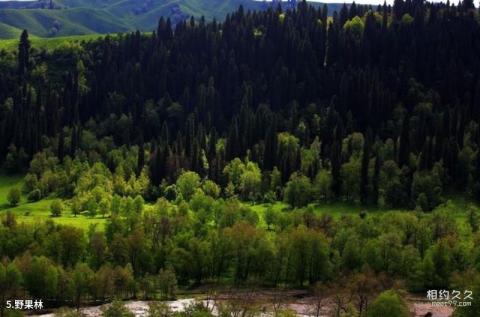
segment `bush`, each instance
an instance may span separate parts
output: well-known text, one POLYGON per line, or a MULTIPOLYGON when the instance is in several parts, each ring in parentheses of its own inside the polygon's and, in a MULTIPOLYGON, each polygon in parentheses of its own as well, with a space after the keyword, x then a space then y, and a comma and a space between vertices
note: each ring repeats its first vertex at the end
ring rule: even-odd
POLYGON ((177 287, 177 281, 176 276, 174 271, 169 269, 165 269, 160 271, 158 277, 158 286, 159 286, 162 297, 162 299, 168 299, 172 300, 175 299, 175 295, 177 287))
POLYGON ((7 195, 7 199, 10 205, 10 206, 14 207, 18 205, 20 201, 21 197, 21 193, 20 189, 16 188, 11 188, 7 195))
POLYGON ((29 173, 24 178, 24 182, 23 187, 25 192, 30 192, 37 188, 38 188, 38 184, 39 184, 37 176, 35 174, 29 173))
POLYGON ((312 200, 312 188, 310 180, 308 177, 295 173, 293 173, 289 181, 286 185, 285 189, 284 198, 285 202, 292 206, 297 208, 307 206, 312 200))
POLYGON ((122 303, 118 301, 114 301, 113 303, 103 310, 103 316, 106 317, 134 317, 135 315, 126 308, 122 303))
POLYGON ((176 200, 179 193, 177 189, 176 185, 170 185, 165 188, 164 195, 165 198, 170 201, 174 201, 176 200))
POLYGON ((264 198, 264 202, 266 203, 270 203, 272 204, 276 202, 277 198, 277 196, 275 192, 273 191, 269 191, 265 193, 264 198))
POLYGON ((50 208, 52 217, 60 217, 64 209, 64 206, 62 201, 58 199, 56 199, 51 203, 50 208))
POLYGON ((189 171, 183 173, 179 176, 177 180, 176 185, 179 191, 182 195, 185 200, 189 201, 195 192, 196 190, 200 185, 200 177, 197 173, 189 171))
POLYGON ((40 200, 41 198, 41 191, 38 189, 34 189, 28 194, 28 198, 27 196, 29 202, 35 202, 40 200))
POLYGON ((270 230, 272 225, 276 225, 278 222, 280 217, 279 212, 270 207, 271 208, 267 208, 264 214, 265 221, 267 225, 267 229, 270 230))
POLYGON ((396 292, 392 290, 388 290, 380 294, 370 306, 368 310, 367 317, 383 317, 387 316, 392 317, 406 317, 410 316, 408 308, 404 301, 396 292))
POLYGON ((417 198, 416 203, 416 209, 420 211, 430 211, 428 198, 427 197, 425 193, 421 193, 417 198))
POLYGON ((210 180, 206 180, 203 185, 202 188, 205 194, 213 198, 218 198, 220 194, 221 190, 221 188, 214 182, 210 180))

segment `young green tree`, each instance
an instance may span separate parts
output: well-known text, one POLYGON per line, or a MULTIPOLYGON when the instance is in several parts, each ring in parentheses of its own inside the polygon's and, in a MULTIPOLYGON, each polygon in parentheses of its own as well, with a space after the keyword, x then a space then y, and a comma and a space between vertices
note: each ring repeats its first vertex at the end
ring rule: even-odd
POLYGON ((20 201, 21 197, 21 192, 19 188, 13 187, 15 188, 10 189, 7 195, 7 199, 10 205, 10 206, 14 207, 18 205, 20 201))
POLYGON ((284 201, 294 207, 303 207, 312 201, 312 186, 309 178, 301 174, 293 173, 286 185, 284 193, 284 201))
POLYGON ((156 281, 154 277, 149 274, 147 274, 139 280, 139 289, 143 294, 144 299, 147 300, 154 298, 156 291, 156 281))
POLYGON ((343 164, 341 168, 342 188, 342 192, 344 197, 348 200, 355 200, 359 198, 359 193, 361 177, 361 160, 358 158, 352 157, 349 161, 343 164))
POLYGON ((372 298, 373 298, 380 288, 380 282, 373 271, 367 266, 362 269, 362 272, 356 273, 349 279, 349 283, 348 287, 350 291, 354 298, 354 302, 356 302, 356 309, 359 313, 359 316, 364 316, 372 298))
POLYGON ((473 205, 469 206, 467 214, 467 220, 472 230, 472 232, 476 233, 479 229, 480 223, 480 213, 478 209, 474 206, 473 205))
POLYGON ((138 195, 137 195, 134 200, 133 203, 134 212, 138 215, 141 215, 144 209, 144 206, 145 202, 142 196, 138 195))
POLYGON ((230 261, 233 271, 233 276, 236 284, 246 281, 250 275, 257 274, 265 274, 269 259, 273 256, 271 246, 267 239, 264 231, 257 228, 253 225, 245 221, 239 221, 229 228, 224 229, 222 237, 227 244, 231 253, 230 254, 230 261))
POLYGON ((82 263, 78 263, 75 268, 72 274, 72 280, 74 295, 73 301, 78 311, 80 307, 84 298, 88 294, 94 274, 87 264, 82 263))
POLYGON ((38 201, 42 198, 41 193, 42 192, 38 189, 35 189, 28 193, 28 194, 27 198, 29 202, 34 202, 38 201))
POLYGON ((164 269, 160 270, 158 277, 158 286, 160 290, 162 298, 165 299, 175 299, 177 287, 177 279, 174 271, 170 269, 166 268, 168 269, 164 269))
POLYGON ((58 228, 58 230, 49 234, 46 238, 45 243, 46 252, 50 257, 55 259, 66 267, 73 267, 76 263, 81 261, 85 254, 87 244, 86 241, 86 236, 83 230, 75 227, 62 226, 58 228))
POLYGON ((471 306, 461 307, 455 309, 454 316, 457 317, 476 317, 480 315, 480 304, 478 300, 476 300, 474 294, 479 294, 480 292, 480 277, 477 272, 477 275, 473 277, 473 279, 468 281, 469 286, 468 284, 465 289, 472 292, 473 296, 472 304, 471 306))
POLYGON ((321 233, 303 226, 299 226, 287 235, 288 243, 288 253, 291 260, 290 263, 289 271, 293 275, 289 278, 298 285, 303 286, 304 282, 308 281, 312 285, 317 282, 326 280, 330 276, 331 270, 331 265, 328 256, 328 247, 326 239, 321 233))
MULTIPOLYGON (((7 299, 14 296, 16 291, 19 290, 22 282, 22 277, 21 273, 18 269, 14 263, 9 263, 11 264, 4 265, 0 262, 0 299, 4 304, 7 299)), ((0 316, 4 317, 4 311, 5 305, 1 304, 0 307, 0 316)))
POLYGON ((324 201, 325 203, 329 199, 331 195, 332 177, 330 172, 324 169, 321 169, 317 174, 314 181, 313 186, 316 198, 317 198, 324 201))
POLYGON ((272 225, 276 225, 278 223, 279 217, 279 212, 273 208, 271 207, 270 207, 266 209, 264 214, 265 222, 267 225, 267 229, 270 230, 271 230, 272 225))
POLYGON ((387 316, 392 317, 409 317, 410 313, 407 305, 400 295, 393 290, 389 290, 380 294, 368 308, 367 317, 383 317, 387 316))
POLYGON ((108 247, 105 235, 103 232, 96 231, 94 226, 91 225, 88 236, 89 236, 88 250, 89 258, 89 262, 90 266, 94 269, 99 269, 102 264, 106 261, 108 254, 108 247))
POLYGON ((261 180, 262 176, 261 171, 257 164, 253 162, 247 162, 243 171, 240 177, 240 191, 242 195, 243 199, 253 200, 260 195, 261 188, 261 180))
POLYGON ((239 158, 235 158, 229 162, 225 167, 223 170, 223 174, 224 174, 228 177, 228 181, 237 189, 240 185, 241 175, 243 174, 245 167, 244 163, 239 158))
POLYGON ((221 189, 214 181, 210 180, 206 180, 202 185, 202 189, 206 195, 207 195, 215 199, 219 197, 221 192, 221 189))
POLYGON ((93 195, 88 195, 87 198, 86 202, 84 207, 90 217, 93 218, 97 215, 99 207, 99 204, 93 195))
POLYGON ((60 217, 62 214, 64 210, 64 206, 63 202, 59 199, 55 199, 52 203, 51 202, 50 209, 52 217, 60 217))
POLYGON ((40 257, 33 257, 27 267, 23 268, 24 284, 26 289, 31 296, 38 298, 55 298, 57 294, 59 273, 57 267, 47 258, 42 256, 40 257))
POLYGON ((423 260, 423 277, 426 288, 446 288, 449 286, 451 273, 454 269, 452 261, 452 251, 446 239, 442 239, 429 249, 423 260))
POLYGON ((384 197, 385 203, 391 207, 395 208, 405 206, 408 202, 407 189, 405 185, 402 181, 402 170, 398 166, 396 162, 392 160, 387 160, 382 166, 380 175, 381 183, 380 187, 384 197))
POLYGON ((200 177, 197 173, 190 171, 186 171, 179 176, 177 180, 176 185, 182 195, 183 198, 187 201, 189 201, 194 193, 200 186, 200 177))

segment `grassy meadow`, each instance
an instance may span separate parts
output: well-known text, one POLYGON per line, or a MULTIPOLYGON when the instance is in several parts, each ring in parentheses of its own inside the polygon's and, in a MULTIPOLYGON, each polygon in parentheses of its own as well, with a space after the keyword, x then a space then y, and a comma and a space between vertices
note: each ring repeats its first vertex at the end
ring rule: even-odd
POLYGON ((10 207, 7 200, 7 196, 10 189, 16 187, 22 189, 23 177, 16 175, 12 176, 2 173, 0 176, 0 215, 4 214, 8 211, 13 212, 16 216, 18 222, 32 223, 45 221, 50 219, 59 224, 76 226, 77 227, 87 230, 90 225, 98 225, 100 229, 103 229, 106 219, 99 215, 94 218, 84 215, 79 215, 75 216, 72 214, 68 203, 65 204, 65 209, 61 217, 51 218, 50 205, 54 199, 54 198, 43 199, 37 202, 28 202, 25 195, 22 194, 22 198, 20 204, 15 207, 10 207))
MULTIPOLYGON (((62 46, 66 43, 76 43, 85 41, 86 42, 100 38, 106 36, 105 34, 89 34, 87 35, 82 35, 59 37, 45 38, 30 36, 30 39, 32 47, 37 49, 54 50, 62 46)), ((19 39, 0 39, 0 50, 12 51, 18 49, 19 39)))

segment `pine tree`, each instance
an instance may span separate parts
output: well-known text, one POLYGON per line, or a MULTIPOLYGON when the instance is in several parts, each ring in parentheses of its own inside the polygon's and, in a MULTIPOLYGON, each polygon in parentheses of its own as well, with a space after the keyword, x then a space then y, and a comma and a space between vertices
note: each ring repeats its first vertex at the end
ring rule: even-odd
POLYGON ((21 34, 20 40, 18 48, 18 76, 20 84, 23 85, 27 79, 28 74, 30 67, 30 62, 29 64, 30 56, 30 47, 31 47, 27 30, 24 30, 21 34))
POLYGON ((63 128, 61 129, 60 130, 60 134, 58 138, 58 146, 57 157, 59 158, 60 162, 62 162, 65 155, 65 151, 64 147, 65 137, 63 128))
POLYGON ((368 203, 368 194, 369 178, 368 174, 370 158, 370 132, 368 132, 364 142, 363 152, 362 156, 361 169, 360 192, 360 199, 362 204, 364 205, 368 203))
POLYGON ((409 164, 410 150, 410 119, 407 115, 403 121, 400 140, 399 153, 399 159, 398 157, 399 166, 402 167, 409 164))
POLYGON ((378 202, 379 196, 379 192, 380 174, 382 162, 381 154, 377 152, 377 154, 375 158, 374 170, 374 174, 372 180, 372 202, 376 205, 378 202))
POLYGON ((332 192, 336 198, 340 197, 342 184, 341 179, 340 171, 342 162, 341 161, 341 143, 337 136, 334 141, 332 145, 331 154, 331 159, 330 157, 332 169, 332 192))
POLYGON ((137 170, 136 172, 138 177, 141 173, 145 164, 145 149, 143 136, 140 136, 140 144, 138 149, 137 166, 137 170))

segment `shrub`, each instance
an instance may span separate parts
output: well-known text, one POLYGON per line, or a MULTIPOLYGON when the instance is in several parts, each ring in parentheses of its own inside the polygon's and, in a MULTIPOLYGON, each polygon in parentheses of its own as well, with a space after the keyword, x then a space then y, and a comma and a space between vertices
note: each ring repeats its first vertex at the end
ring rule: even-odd
POLYGON ((21 194, 20 189, 16 188, 11 188, 7 195, 7 199, 10 205, 11 206, 13 207, 18 205, 20 201, 21 197, 21 194))
POLYGON ((29 191, 28 198, 27 196, 29 202, 35 202, 40 200, 41 198, 41 191, 39 189, 35 189, 30 192, 29 191))
POLYGON ((62 201, 58 199, 56 199, 51 203, 50 208, 52 217, 60 217, 64 209, 64 206, 62 201))
POLYGON ((410 316, 408 308, 404 301, 396 292, 392 290, 388 290, 380 294, 371 305, 368 310, 367 317, 383 317, 387 316, 392 317, 406 317, 410 316))
POLYGON ((158 285, 163 299, 175 299, 175 295, 177 287, 177 281, 176 276, 174 271, 169 269, 165 269, 160 271, 158 277, 158 285))
POLYGON ((113 303, 103 310, 103 316, 106 317, 134 317, 135 315, 126 308, 122 303, 118 301, 114 301, 113 303))

